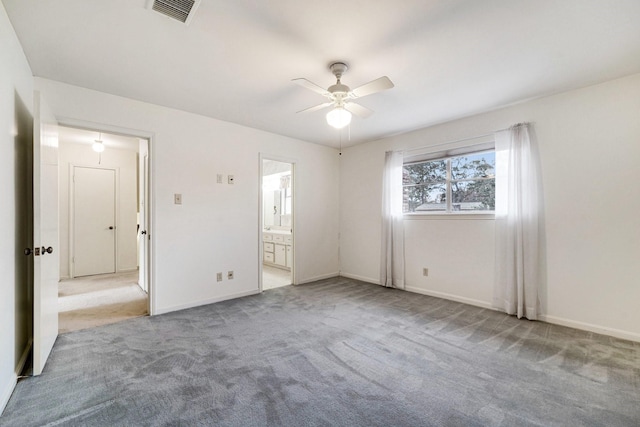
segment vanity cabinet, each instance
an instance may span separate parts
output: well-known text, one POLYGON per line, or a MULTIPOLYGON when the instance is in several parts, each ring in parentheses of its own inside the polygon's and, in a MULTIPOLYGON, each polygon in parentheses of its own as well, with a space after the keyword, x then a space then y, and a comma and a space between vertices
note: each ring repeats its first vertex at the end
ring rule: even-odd
POLYGON ((284 244, 275 244, 275 253, 274 255, 275 259, 274 263, 280 266, 287 267, 286 260, 286 248, 284 244))
POLYGON ((291 234, 268 232, 263 232, 263 263, 289 270, 291 269, 293 261, 292 238, 291 234))

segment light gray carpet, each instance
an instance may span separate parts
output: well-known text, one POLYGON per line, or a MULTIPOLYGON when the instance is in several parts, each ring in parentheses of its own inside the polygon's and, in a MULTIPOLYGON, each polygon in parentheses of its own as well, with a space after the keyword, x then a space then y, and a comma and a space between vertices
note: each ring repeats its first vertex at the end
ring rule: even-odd
POLYGON ((640 425, 640 344, 539 322, 520 320, 485 309, 340 278, 303 285, 273 289, 258 295, 158 316, 139 318, 59 336, 43 375, 19 382, 0 423, 9 426, 62 425, 83 426, 162 426, 166 425, 287 426, 636 426, 640 425))

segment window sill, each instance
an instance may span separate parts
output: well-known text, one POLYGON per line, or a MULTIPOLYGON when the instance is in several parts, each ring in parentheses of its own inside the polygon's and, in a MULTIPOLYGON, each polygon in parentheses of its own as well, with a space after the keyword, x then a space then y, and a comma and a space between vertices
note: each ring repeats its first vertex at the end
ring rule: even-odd
POLYGON ((464 213, 407 213, 403 215, 403 220, 495 220, 495 212, 487 213, 472 213, 466 212, 464 213))

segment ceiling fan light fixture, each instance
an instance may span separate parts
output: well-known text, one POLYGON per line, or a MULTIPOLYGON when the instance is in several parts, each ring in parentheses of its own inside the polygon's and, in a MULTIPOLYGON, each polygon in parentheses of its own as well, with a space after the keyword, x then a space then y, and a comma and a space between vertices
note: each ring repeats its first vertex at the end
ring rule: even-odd
POLYGON ((351 122, 352 114, 348 111, 341 107, 336 107, 326 114, 326 118, 329 125, 337 129, 340 129, 346 126, 351 122))
POLYGON ((94 152, 100 153, 104 152, 105 148, 102 140, 101 139, 101 132, 98 139, 94 140, 95 141, 92 145, 92 148, 94 152))
POLYGON ((99 153, 103 152, 105 148, 102 142, 103 141, 99 141, 95 140, 97 141, 93 143, 92 148, 94 151, 99 153))

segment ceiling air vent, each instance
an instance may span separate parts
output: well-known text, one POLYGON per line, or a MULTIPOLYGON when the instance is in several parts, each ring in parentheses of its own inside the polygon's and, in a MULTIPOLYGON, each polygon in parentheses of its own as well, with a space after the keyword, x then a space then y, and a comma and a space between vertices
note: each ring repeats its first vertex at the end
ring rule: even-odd
POLYGON ((151 9, 166 16, 184 23, 188 25, 201 0, 151 0, 150 5, 151 9))

